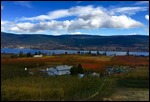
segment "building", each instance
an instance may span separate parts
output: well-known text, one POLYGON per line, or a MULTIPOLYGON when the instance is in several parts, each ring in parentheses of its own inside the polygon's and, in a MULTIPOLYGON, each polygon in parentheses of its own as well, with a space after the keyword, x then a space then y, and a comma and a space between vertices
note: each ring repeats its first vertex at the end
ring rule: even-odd
POLYGON ((47 71, 48 75, 52 76, 59 75, 66 75, 70 74, 70 69, 74 66, 63 65, 59 65, 61 66, 57 66, 53 68, 48 68, 47 71))
POLYGON ((78 74, 79 79, 80 78, 84 77, 84 74, 78 74))
POLYGON ((105 69, 105 73, 108 75, 109 75, 113 74, 114 68, 113 67, 109 67, 105 69))
POLYGON ((48 75, 53 76, 58 75, 58 73, 57 69, 53 68, 48 68, 47 71, 48 75))
POLYGON ((89 75, 99 77, 101 75, 98 73, 94 72, 89 75))
POLYGON ((118 68, 114 70, 114 73, 117 74, 125 73, 125 70, 121 68, 118 68))
POLYGON ((43 55, 35 55, 32 57, 43 57, 43 55))
POLYGON ((117 74, 126 73, 126 69, 127 71, 126 67, 127 66, 119 68, 109 67, 105 69, 105 74, 108 75, 117 74))

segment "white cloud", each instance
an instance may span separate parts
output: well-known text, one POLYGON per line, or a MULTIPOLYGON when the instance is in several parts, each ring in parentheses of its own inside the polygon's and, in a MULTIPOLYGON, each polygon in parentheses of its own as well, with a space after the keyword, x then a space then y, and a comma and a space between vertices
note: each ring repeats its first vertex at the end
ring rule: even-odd
POLYGON ((92 17, 99 14, 100 15, 106 15, 106 13, 112 14, 115 15, 117 13, 123 14, 127 14, 132 15, 138 13, 136 12, 145 11, 149 8, 147 7, 122 7, 113 9, 108 11, 108 10, 102 7, 95 7, 95 8, 91 5, 87 5, 89 6, 79 6, 73 7, 69 9, 62 9, 49 12, 47 15, 41 15, 33 17, 24 17, 20 19, 22 20, 26 20, 37 21, 52 20, 60 18, 72 16, 81 17, 81 16, 84 17, 84 20, 86 16, 91 15, 92 17))
POLYGON ((22 32, 21 29, 20 29, 17 27, 13 27, 9 29, 12 31, 17 32, 22 32))
POLYGON ((122 16, 112 16, 111 20, 112 22, 112 27, 115 26, 113 27, 120 28, 132 28, 142 26, 142 23, 139 22, 132 19, 131 18, 124 15, 120 15, 122 16))
POLYGON ((20 20, 41 20, 39 21, 47 20, 51 20, 64 17, 72 15, 70 14, 69 14, 67 10, 63 9, 65 10, 59 10, 53 11, 48 13, 48 15, 42 15, 34 17, 28 18, 24 17, 20 20))
POLYGON ((149 15, 145 15, 145 17, 148 21, 149 19, 149 15))
POLYGON ((95 12, 96 9, 96 11, 100 9, 98 8, 93 8, 93 6, 91 5, 87 5, 89 6, 79 6, 73 7, 69 9, 64 9, 52 11, 47 14, 48 15, 41 15, 33 17, 24 17, 20 20, 33 20, 31 21, 35 20, 39 21, 38 20, 42 21, 47 20, 52 20, 64 17, 75 16, 77 17, 80 16, 86 15, 92 13, 90 12, 95 12))
POLYGON ((31 3, 30 1, 15 1, 14 3, 17 5, 23 6, 28 8, 32 8, 31 3))
POLYGON ((149 4, 149 1, 137 1, 135 4, 137 5, 148 4, 149 4))
POLYGON ((86 29, 90 30, 91 29, 108 28, 130 28, 142 26, 142 23, 141 23, 130 18, 124 15, 120 15, 122 16, 108 16, 104 18, 100 18, 100 17, 96 19, 90 18, 92 19, 85 20, 80 18, 76 20, 72 20, 70 22, 69 20, 65 21, 58 21, 54 20, 47 22, 43 22, 35 23, 37 24, 27 22, 23 23, 14 23, 14 26, 12 27, 6 27, 11 29, 8 30, 16 32, 34 32, 47 30, 51 31, 55 31, 60 32, 60 31, 69 32, 73 32, 77 30, 86 29))
POLYGON ((132 33, 134 34, 130 34, 133 35, 140 35, 137 33, 132 33))
POLYGON ((1 24, 2 26, 8 23, 8 21, 3 21, 2 19, 1 24))
POLYGON ((130 33, 128 34, 124 34, 127 35, 139 35, 139 33, 130 33))
MULTIPOLYGON (((70 33, 75 32, 79 30, 83 30, 88 29, 86 30, 105 28, 117 28, 126 29, 130 28, 139 27, 143 26, 143 24, 123 14, 121 15, 110 15, 108 11, 107 13, 107 9, 100 7, 94 7, 91 5, 87 6, 79 6, 73 7, 69 9, 64 9, 52 11, 50 12, 46 15, 41 15, 34 17, 27 18, 25 17, 20 19, 23 20, 24 20, 24 22, 20 21, 14 22, 7 22, 2 21, 1 24, 3 23, 3 30, 12 31, 12 32, 29 33, 33 32, 34 33, 38 32, 42 32, 46 31, 53 32, 57 34, 63 32, 70 33), (56 20, 59 18, 68 17, 70 16, 75 16, 75 19, 69 20, 60 21, 56 20), (35 22, 31 22, 29 21, 34 21, 35 19, 36 23, 35 22), (5 22, 5 27, 4 25, 5 22), (47 20, 49 21, 46 21, 47 20)), ((123 10, 123 12, 127 11, 127 9, 125 10, 123 10)), ((140 11, 139 8, 136 12, 140 11)), ((129 11, 129 8, 128 9, 129 11)))
POLYGON ((127 14, 132 15, 136 14, 137 12, 144 11, 148 10, 148 7, 119 7, 121 8, 116 8, 111 10, 111 14, 119 13, 123 14, 127 14))
POLYGON ((1 20, 1 31, 4 31, 11 30, 9 29, 15 26, 15 23, 14 22, 6 21, 1 20))
MULTIPOLYGON (((68 34, 83 34, 83 33, 80 32, 72 32, 68 34)), ((85 34, 85 33, 84 34, 85 34)))

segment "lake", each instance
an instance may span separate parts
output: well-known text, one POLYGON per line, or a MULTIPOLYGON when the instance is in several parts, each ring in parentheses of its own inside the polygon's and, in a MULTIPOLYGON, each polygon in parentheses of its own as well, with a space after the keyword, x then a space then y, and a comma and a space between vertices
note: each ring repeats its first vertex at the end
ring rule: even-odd
MULTIPOLYGON (((12 48, 1 48, 1 53, 9 53, 18 54, 22 51, 25 55, 26 54, 29 52, 33 54, 36 52, 40 52, 39 51, 42 53, 45 53, 49 55, 52 55, 53 53, 58 54, 65 54, 63 53, 67 52, 67 54, 77 54, 78 51, 76 50, 42 50, 30 49, 26 49, 12 48)), ((106 52, 106 56, 107 54, 108 56, 116 54, 117 55, 126 55, 126 52, 111 51, 103 51, 99 51, 100 54, 104 54, 102 53, 106 52)), ((138 55, 149 56, 149 52, 129 52, 130 55, 138 55)), ((79 51, 82 53, 86 53, 90 51, 87 51, 83 50, 85 51, 79 51)), ((91 51, 91 53, 97 53, 97 51, 91 51)))

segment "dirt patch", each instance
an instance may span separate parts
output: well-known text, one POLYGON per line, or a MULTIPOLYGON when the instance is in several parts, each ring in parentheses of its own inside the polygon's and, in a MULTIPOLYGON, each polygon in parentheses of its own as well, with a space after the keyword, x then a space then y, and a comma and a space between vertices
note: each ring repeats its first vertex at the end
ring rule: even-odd
POLYGON ((112 101, 149 101, 149 89, 144 89, 130 88, 120 88, 122 89, 118 89, 111 97, 112 101))

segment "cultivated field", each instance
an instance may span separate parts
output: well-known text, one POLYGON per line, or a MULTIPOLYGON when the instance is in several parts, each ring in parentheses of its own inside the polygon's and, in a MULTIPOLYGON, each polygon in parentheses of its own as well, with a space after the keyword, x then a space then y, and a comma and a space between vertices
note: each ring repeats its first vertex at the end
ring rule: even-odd
MULTIPOLYGON (((55 100, 57 101, 62 100, 66 101, 73 100, 79 101, 81 100, 94 101, 99 100, 97 101, 104 100, 125 100, 130 99, 130 95, 127 99, 120 98, 116 98, 117 95, 125 95, 120 93, 118 90, 125 89, 135 90, 135 88, 141 90, 146 90, 146 94, 141 92, 141 94, 147 95, 147 90, 149 89, 149 57, 122 56, 116 56, 112 57, 108 56, 102 56, 80 55, 63 55, 47 56, 40 58, 10 58, 7 54, 6 58, 4 54, 1 60, 1 100, 4 101, 37 101, 41 100, 46 101, 51 101, 55 100), (80 79, 78 76, 67 75, 59 76, 54 77, 41 74, 39 70, 40 69, 58 65, 62 65, 63 64, 71 65, 75 66, 81 64, 85 72, 91 72, 89 71, 100 73, 100 77, 96 77, 86 76, 80 79), (134 70, 128 73, 123 74, 106 76, 103 75, 105 69, 109 66, 120 66, 125 65, 131 66, 135 68, 134 70), (28 72, 24 70, 25 67, 28 68, 28 72), (34 72, 34 75, 29 74, 29 72, 34 72)), ((147 100, 148 95, 145 99, 140 98, 137 100, 147 100)), ((126 90, 127 93, 131 94, 131 91, 126 90)))

